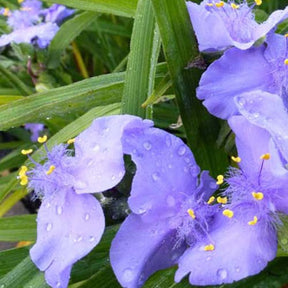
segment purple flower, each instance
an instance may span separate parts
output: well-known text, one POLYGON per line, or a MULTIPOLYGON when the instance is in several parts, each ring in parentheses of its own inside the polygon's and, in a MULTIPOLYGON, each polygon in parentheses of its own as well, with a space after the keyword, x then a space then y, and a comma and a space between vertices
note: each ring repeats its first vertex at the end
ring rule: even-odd
POLYGON ((221 58, 212 63, 202 76, 197 91, 197 97, 205 102, 203 103, 210 113, 218 117, 226 119, 232 115, 239 114, 238 110, 234 102, 234 97, 243 93, 255 90, 261 90, 278 95, 284 99, 287 98, 288 60, 287 48, 288 42, 285 36, 271 33, 267 37, 267 45, 263 45, 243 51, 236 48, 232 48, 226 51, 221 58))
POLYGON ((209 250, 213 249, 213 243, 210 237, 210 225, 219 209, 218 205, 210 205, 206 202, 213 202, 212 194, 217 188, 215 180, 210 177, 207 171, 201 173, 190 150, 180 139, 161 130, 154 128, 134 132, 133 134, 124 134, 123 150, 125 154, 131 154, 133 160, 137 167, 136 174, 133 181, 131 195, 128 201, 132 212, 125 220, 112 243, 110 254, 111 265, 118 280, 123 287, 141 287, 149 276, 158 270, 170 267, 181 262, 182 256, 185 251, 197 243, 201 243, 201 249, 206 251, 209 256, 209 250))
POLYGON ((37 142, 37 140, 40 135, 40 134, 44 129, 44 124, 38 123, 26 123, 24 126, 25 129, 31 132, 31 141, 33 142, 37 142))
POLYGON ((236 143, 241 162, 239 163, 240 169, 231 168, 226 179, 228 186, 225 192, 229 200, 221 214, 218 214, 211 228, 210 238, 214 241, 215 248, 209 255, 200 249, 199 244, 187 250, 181 260, 175 279, 178 283, 186 274, 190 273, 189 278, 190 283, 197 285, 216 285, 224 283, 230 283, 258 273, 276 256, 277 246, 277 226, 281 224, 276 212, 288 213, 288 196, 285 195, 288 179, 280 178, 275 178, 272 167, 275 161, 275 150, 271 149, 271 138, 268 132, 250 123, 242 116, 234 116, 228 121, 236 135, 236 143))
POLYGON ((72 15, 75 11, 76 10, 69 9, 62 5, 57 4, 53 4, 52 6, 47 9, 43 10, 41 14, 45 16, 45 22, 48 22, 57 23, 59 26, 63 20, 68 17, 72 15))
POLYGON ((268 20, 261 24, 259 24, 255 21, 253 12, 252 11, 253 6, 249 7, 245 0, 242 4, 238 4, 233 1, 226 2, 221 1, 203 0, 200 5, 192 2, 187 2, 187 6, 191 21, 197 37, 200 51, 205 51, 210 52, 223 50, 231 46, 234 46, 240 49, 248 49, 260 38, 264 36, 280 22, 287 18, 288 14, 288 7, 284 10, 279 10, 272 13, 268 19, 268 20))
POLYGON ((65 6, 56 4, 47 9, 42 9, 42 2, 35 0, 26 0, 20 5, 22 6, 20 10, 9 11, 4 9, 2 13, 8 16, 7 24, 14 30, 9 34, 5 34, 0 37, 0 47, 8 44, 12 42, 19 43, 27 43, 36 44, 42 49, 47 47, 59 29, 58 25, 67 17, 73 14, 75 10, 67 9, 65 6))
MULTIPOLYGON (((34 169, 27 171, 27 167, 23 166, 18 174, 22 185, 26 185, 29 178, 28 188, 34 191, 36 195, 42 199, 42 203, 38 213, 37 222, 37 241, 30 251, 31 259, 41 271, 45 271, 45 278, 48 284, 54 288, 60 288, 67 287, 71 269, 73 264, 92 250, 100 240, 104 230, 105 222, 102 209, 98 201, 90 193, 102 192, 115 186, 122 178, 125 172, 122 145, 122 136, 126 133, 131 133, 135 130, 147 129, 152 125, 151 121, 143 121, 137 117, 125 115, 100 118, 94 121, 92 125, 75 139, 75 156, 72 156, 66 145, 57 145, 49 152, 46 146, 47 154, 47 160, 43 165, 36 163, 30 158, 32 162, 36 165, 34 169)), ((45 136, 40 142, 46 141, 45 136)), ((32 151, 22 151, 26 154, 32 151)))

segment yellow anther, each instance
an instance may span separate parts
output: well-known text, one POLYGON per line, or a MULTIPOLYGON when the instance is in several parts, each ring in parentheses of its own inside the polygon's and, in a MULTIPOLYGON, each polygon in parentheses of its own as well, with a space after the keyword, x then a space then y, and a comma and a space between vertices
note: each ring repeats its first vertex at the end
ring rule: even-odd
POLYGON ((213 3, 207 3, 206 6, 213 7, 213 3))
POLYGON ((232 218, 234 216, 234 212, 232 210, 226 209, 222 212, 223 215, 229 218, 232 218))
POLYGON ((210 245, 206 245, 204 248, 204 251, 213 251, 215 248, 216 247, 212 244, 208 244, 210 245))
POLYGON ((5 16, 9 16, 10 14, 10 9, 9 8, 5 8, 3 12, 4 17, 5 16))
POLYGON ((196 217, 193 209, 188 209, 187 212, 191 218, 195 219, 196 217))
POLYGON ((255 0, 255 4, 259 6, 260 5, 262 4, 262 0, 255 0))
POLYGON ((231 156, 232 161, 237 162, 235 163, 240 163, 241 162, 241 158, 239 157, 237 157, 231 156))
POLYGON ((224 176, 222 175, 218 175, 217 178, 216 184, 219 185, 221 185, 224 181, 224 176))
POLYGON ((18 3, 20 4, 25 0, 18 0, 18 3))
POLYGON ((44 137, 38 137, 37 141, 42 144, 43 143, 45 143, 46 142, 48 137, 47 136, 47 135, 42 136, 44 137))
POLYGON ((224 6, 224 2, 223 1, 219 1, 221 2, 215 3, 215 6, 219 8, 224 6))
POLYGON ((239 7, 239 5, 234 4, 236 3, 231 3, 231 7, 234 9, 238 9, 239 7))
POLYGON ((257 216, 254 216, 253 220, 248 222, 248 225, 255 225, 256 224, 258 220, 257 216))
POLYGON ((214 202, 215 198, 214 196, 211 196, 207 202, 207 204, 212 204, 214 202))
POLYGON ((24 186, 28 184, 28 177, 25 175, 21 176, 20 178, 21 182, 20 180, 20 185, 24 186))
POLYGON ((22 176, 26 176, 26 173, 28 170, 27 166, 21 166, 20 170, 18 175, 21 177, 22 176))
POLYGON ((284 37, 288 38, 288 33, 287 33, 283 35, 285 36, 284 37))
POLYGON ((262 155, 261 154, 260 159, 265 160, 269 160, 271 156, 270 157, 270 153, 267 153, 262 155))
POLYGON ((48 175, 49 175, 54 171, 56 167, 53 165, 52 164, 49 168, 49 170, 45 173, 48 175))
POLYGON ((227 204, 227 197, 223 197, 223 198, 219 196, 218 198, 217 196, 217 202, 221 204, 227 204))
POLYGON ((264 198, 264 194, 261 192, 252 192, 252 196, 257 200, 262 200, 264 198))
POLYGON ((288 65, 288 59, 285 59, 284 62, 285 65, 288 65))
POLYGON ((31 154, 33 151, 33 149, 29 149, 27 150, 23 149, 22 151, 21 149, 21 154, 26 155, 31 154))
POLYGON ((69 139, 67 142, 68 145, 69 143, 69 145, 74 143, 75 142, 75 138, 71 138, 73 139, 69 139))

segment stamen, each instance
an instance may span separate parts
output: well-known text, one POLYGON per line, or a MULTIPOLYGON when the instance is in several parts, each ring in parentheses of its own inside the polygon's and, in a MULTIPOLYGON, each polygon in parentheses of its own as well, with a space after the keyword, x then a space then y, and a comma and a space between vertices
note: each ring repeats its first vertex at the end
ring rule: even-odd
POLYGON ((231 3, 231 7, 234 9, 238 9, 239 7, 239 5, 234 4, 236 3, 231 3))
POLYGON ((214 196, 211 196, 207 202, 207 204, 212 204, 214 202, 215 198, 214 196))
POLYGON ((223 198, 219 196, 218 198, 217 196, 217 202, 221 204, 227 204, 227 197, 223 197, 223 198))
POLYGON ((73 139, 69 139, 67 142, 68 145, 69 143, 69 145, 74 143, 75 142, 75 138, 71 138, 73 139))
POLYGON ((10 14, 10 9, 8 8, 4 8, 3 15, 4 16, 9 16, 10 14))
POLYGON ((255 0, 255 4, 258 6, 262 4, 262 0, 255 0))
POLYGON ((248 222, 248 225, 255 225, 256 224, 258 220, 257 216, 254 216, 253 220, 248 222))
POLYGON ((210 245, 206 245, 204 248, 204 251, 211 251, 215 250, 215 246, 212 244, 208 244, 210 245))
POLYGON ((239 157, 237 157, 231 156, 232 161, 237 162, 235 163, 240 163, 241 162, 241 158, 239 157))
POLYGON ((55 169, 56 167, 53 165, 52 164, 49 168, 49 169, 46 173, 46 175, 50 175, 55 169))
POLYGON ((215 3, 215 5, 218 9, 219 8, 224 6, 224 2, 223 1, 219 1, 221 2, 215 3))
POLYGON ((33 149, 29 149, 27 150, 23 149, 22 151, 21 149, 21 154, 26 155, 31 154, 33 151, 33 149))
POLYGON ((288 38, 288 33, 287 33, 283 35, 285 36, 284 37, 288 38))
POLYGON ((24 186, 28 184, 28 177, 25 175, 21 176, 20 178, 21 182, 20 180, 20 185, 24 186))
MULTIPOLYGON (((270 157, 270 153, 267 153, 262 155, 261 154, 260 159, 266 160, 269 160, 271 156, 270 157)), ((287 60, 288 60, 288 59, 287 58, 287 60)))
POLYGON ((38 139, 37 139, 40 144, 41 142, 41 144, 46 142, 47 140, 47 135, 42 136, 44 137, 38 137, 38 139))
POLYGON ((195 219, 196 217, 193 209, 188 209, 187 212, 192 219, 195 219))
POLYGON ((226 209, 222 212, 223 215, 229 218, 232 218, 234 216, 234 212, 232 210, 226 209))
POLYGON ((20 4, 25 0, 18 0, 18 3, 20 4))
POLYGON ((21 166, 18 176, 19 175, 20 177, 26 175, 26 173, 28 170, 27 166, 21 166))
POLYGON ((257 200, 262 200, 264 198, 264 194, 261 192, 252 192, 252 196, 257 200))
POLYGON ((216 184, 219 185, 221 185, 224 181, 224 176, 222 175, 218 175, 217 178, 216 184))
POLYGON ((207 3, 206 6, 213 7, 213 3, 207 3))
POLYGON ((288 65, 288 59, 285 59, 284 62, 285 65, 288 65))

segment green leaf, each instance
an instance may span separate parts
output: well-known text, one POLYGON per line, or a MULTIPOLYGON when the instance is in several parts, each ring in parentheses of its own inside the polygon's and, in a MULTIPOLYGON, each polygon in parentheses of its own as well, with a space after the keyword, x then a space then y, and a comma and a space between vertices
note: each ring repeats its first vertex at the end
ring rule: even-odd
POLYGON ((2 94, 0 97, 0 105, 7 104, 14 101, 21 99, 23 99, 23 96, 7 95, 3 96, 2 94))
POLYGON ((66 112, 69 114, 80 109, 80 108, 88 110, 90 108, 97 106, 101 106, 121 101, 124 73, 112 73, 114 74, 103 75, 85 80, 66 86, 49 90, 46 92, 35 94, 5 105, 0 106, 0 130, 5 130, 15 126, 30 122, 39 122, 43 121, 48 117, 52 117, 58 115, 65 117, 66 112))
POLYGON ((23 241, 35 241, 36 239, 36 215, 22 215, 20 216, 13 216, 2 218, 0 218, 0 241, 6 241, 6 242, 10 241, 14 242, 23 241))
POLYGON ((84 10, 94 11, 96 12, 113 14, 115 15, 128 17, 132 17, 134 16, 138 0, 83 0, 46 0, 45 2, 49 3, 53 3, 62 4, 70 7, 79 9, 84 10))
POLYGON ((186 132, 188 143, 195 155, 196 160, 202 169, 208 169, 216 175, 223 172, 227 166, 227 162, 226 155, 216 145, 216 141, 219 129, 219 121, 210 115, 202 105, 195 97, 195 91, 198 84, 201 72, 196 68, 186 68, 189 66, 197 66, 201 60, 197 46, 196 38, 195 38, 186 6, 184 0, 152 0, 154 11, 160 32, 165 55, 172 81, 174 85, 175 93, 184 127, 186 132))
POLYGON ((145 118, 146 114, 145 109, 140 106, 152 92, 154 84, 155 71, 159 53, 160 46, 160 42, 158 30, 156 30, 154 15, 151 2, 144 0, 139 0, 138 4, 132 33, 130 54, 129 54, 122 101, 122 114, 133 114, 145 118))
POLYGON ((67 21, 63 24, 49 45, 47 66, 49 69, 53 69, 57 67, 60 63, 60 58, 62 53, 67 46, 85 29, 94 21, 98 18, 98 14, 94 12, 84 12, 67 21))
POLYGON ((2 74, 8 81, 11 84, 22 94, 20 95, 29 95, 33 93, 33 91, 30 87, 26 86, 22 80, 17 77, 17 76, 1 65, 0 66, 0 74, 2 74))

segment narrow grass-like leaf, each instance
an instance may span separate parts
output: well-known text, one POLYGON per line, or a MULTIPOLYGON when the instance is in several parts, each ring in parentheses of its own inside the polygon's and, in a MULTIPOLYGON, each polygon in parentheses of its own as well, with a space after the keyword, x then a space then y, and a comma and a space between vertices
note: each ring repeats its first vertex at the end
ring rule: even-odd
POLYGON ((49 3, 53 3, 62 4, 70 7, 79 9, 84 10, 94 11, 96 12, 113 14, 115 15, 128 17, 132 17, 134 16, 138 0, 83 0, 46 0, 45 2, 49 3))
POLYGON ((8 103, 21 99, 23 99, 23 96, 8 95, 6 96, 1 95, 0 98, 0 105, 8 104, 8 103))
POLYGON ((0 64, 0 74, 2 74, 8 81, 11 84, 22 94, 20 95, 29 95, 33 93, 33 90, 29 87, 20 79, 14 74, 0 64))
POLYGON ((6 241, 6 242, 10 241, 14 242, 23 241, 35 241, 36 239, 36 215, 22 215, 20 216, 13 216, 2 218, 0 218, 0 241, 6 241))
POLYGON ((67 21, 63 24, 49 45, 47 67, 53 69, 57 67, 60 63, 60 58, 62 53, 67 46, 86 28, 94 21, 98 18, 98 14, 94 12, 84 12, 67 21))
POLYGON ((139 0, 135 17, 131 41, 131 47, 128 59, 127 70, 126 74, 121 108, 123 114, 133 114, 145 118, 146 114, 145 109, 141 107, 141 105, 152 91, 154 82, 153 83, 158 57, 160 44, 159 35, 156 29, 154 15, 151 1, 139 0))
POLYGON ((189 144, 195 154, 195 158, 202 169, 210 169, 214 174, 222 173, 226 167, 227 162, 226 157, 216 146, 216 140, 219 128, 219 124, 217 119, 212 117, 195 97, 195 91, 200 77, 200 73, 198 69, 194 68, 187 69, 188 64, 196 66, 200 58, 195 37, 184 0, 152 0, 154 10, 161 36, 163 46, 171 78, 173 82, 177 101, 189 144))
POLYGON ((81 107, 86 110, 96 106, 101 106, 121 101, 124 73, 112 73, 114 74, 103 75, 78 82, 71 85, 49 90, 49 91, 32 95, 8 104, 0 106, 0 130, 4 130, 29 122, 40 122, 46 119, 46 117, 52 117, 55 115, 60 115, 64 117, 66 113, 71 113, 78 110, 81 107))

